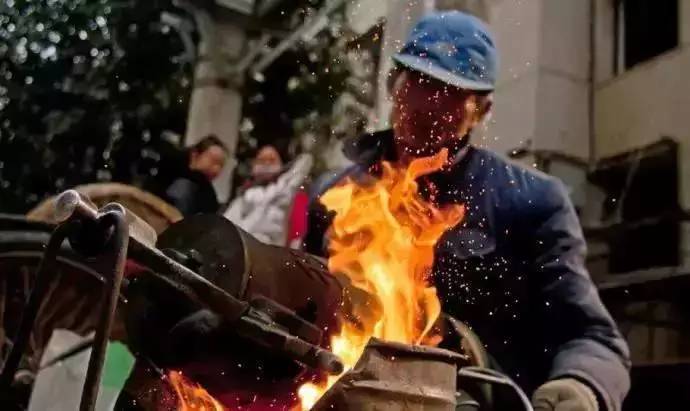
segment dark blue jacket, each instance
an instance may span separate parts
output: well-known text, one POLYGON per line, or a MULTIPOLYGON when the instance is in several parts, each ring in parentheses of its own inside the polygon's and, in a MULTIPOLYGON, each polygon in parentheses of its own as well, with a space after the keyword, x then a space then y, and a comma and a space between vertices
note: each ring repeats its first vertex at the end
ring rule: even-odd
MULTIPOLYGON (((469 324, 476 332, 498 364, 529 393, 549 378, 572 377, 581 380, 594 389, 604 410, 618 411, 629 388, 629 351, 614 322, 601 301, 584 265, 586 250, 579 221, 563 184, 555 178, 514 164, 487 150, 471 147, 463 159, 448 172, 427 177, 438 189, 437 199, 441 204, 458 203, 466 205, 465 220, 457 227, 447 232, 437 244, 434 272, 436 284, 445 312, 469 324)), ((383 158, 392 158, 391 132, 380 132, 357 140, 346 147, 346 154, 360 166, 359 171, 370 170, 383 158)), ((311 244, 311 252, 319 247, 311 244)))
POLYGON ((214 187, 207 177, 198 171, 187 170, 184 174, 175 179, 172 183, 166 190, 164 194, 164 198, 178 209, 185 217, 197 214, 209 214, 218 212, 219 205, 214 187))

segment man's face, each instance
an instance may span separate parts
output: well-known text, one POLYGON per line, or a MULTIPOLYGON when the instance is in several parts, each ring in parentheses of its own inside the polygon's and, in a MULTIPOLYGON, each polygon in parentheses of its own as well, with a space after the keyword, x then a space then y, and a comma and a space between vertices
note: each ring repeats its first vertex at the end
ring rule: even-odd
POLYGON ((206 176, 211 181, 215 179, 221 172, 227 160, 227 155, 223 148, 216 145, 214 145, 201 152, 194 152, 191 154, 190 165, 190 169, 200 172, 206 176))
POLYGON ((413 157, 428 156, 436 153, 444 147, 452 150, 482 117, 477 108, 477 98, 474 94, 449 85, 416 72, 406 70, 400 73, 394 84, 392 91, 394 102, 393 109, 391 114, 396 144, 400 154, 413 157))

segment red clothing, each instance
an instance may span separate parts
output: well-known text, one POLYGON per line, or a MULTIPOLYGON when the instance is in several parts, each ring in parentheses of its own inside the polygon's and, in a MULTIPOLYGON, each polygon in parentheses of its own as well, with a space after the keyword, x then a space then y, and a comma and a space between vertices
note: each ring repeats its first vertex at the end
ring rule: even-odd
POLYGON ((294 198, 288 221, 287 239, 286 244, 290 246, 297 241, 301 242, 307 231, 307 222, 309 198, 306 192, 301 188, 296 194, 294 198))

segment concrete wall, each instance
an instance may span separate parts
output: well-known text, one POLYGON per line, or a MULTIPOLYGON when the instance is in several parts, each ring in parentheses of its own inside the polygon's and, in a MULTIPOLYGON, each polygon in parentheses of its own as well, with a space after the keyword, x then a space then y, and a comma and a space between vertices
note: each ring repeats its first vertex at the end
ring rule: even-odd
POLYGON ((614 35, 615 29, 615 11, 613 5, 615 0, 596 0, 595 19, 596 19, 595 30, 595 40, 596 44, 595 53, 595 83, 600 84, 614 77, 614 61, 615 39, 614 35))
POLYGON ((539 79, 537 93, 537 113, 535 143, 535 149, 559 151, 583 159, 589 158, 589 121, 590 33, 590 8, 589 1, 553 1, 545 0, 542 4, 542 18, 539 66, 539 79))
POLYGON ((490 3, 488 22, 493 33, 500 52, 500 71, 494 98, 493 112, 489 120, 487 129, 475 136, 475 141, 499 152, 505 153, 517 147, 521 147, 534 140, 536 132, 536 104, 539 67, 538 63, 540 42, 542 0, 522 1, 511 1, 503 0, 490 3))
POLYGON ((225 143, 229 151, 229 162, 214 183, 219 202, 228 201, 232 185, 232 175, 235 164, 235 155, 239 134, 239 125, 241 116, 242 98, 240 91, 241 78, 234 74, 228 74, 230 65, 224 64, 224 60, 236 61, 243 51, 245 39, 243 30, 231 24, 217 21, 214 25, 209 23, 204 33, 199 54, 204 57, 197 64, 195 70, 195 82, 191 97, 187 126, 185 143, 190 146, 209 134, 215 134, 225 143), (228 80, 233 79, 236 84, 229 84, 226 88, 214 83, 220 80, 228 80))
POLYGON ((380 0, 360 0, 358 1, 351 1, 346 3, 346 21, 349 28, 358 34, 363 34, 378 22, 379 19, 387 15, 389 6, 389 2, 380 0))
POLYGON ((589 111, 588 107, 589 49, 589 1, 558 2, 545 0, 521 1, 503 1, 490 2, 489 23, 495 35, 501 57, 501 69, 495 96, 494 114, 491 119, 486 136, 481 139, 488 147, 500 152, 507 152, 517 147, 529 146, 537 150, 555 150, 585 159, 589 156, 589 111))
POLYGON ((595 95, 596 129, 595 127, 597 157, 604 157, 657 141, 663 136, 672 137, 679 140, 686 140, 690 138, 690 117, 688 113, 690 100, 690 48, 680 47, 650 61, 643 63, 597 87, 595 95))

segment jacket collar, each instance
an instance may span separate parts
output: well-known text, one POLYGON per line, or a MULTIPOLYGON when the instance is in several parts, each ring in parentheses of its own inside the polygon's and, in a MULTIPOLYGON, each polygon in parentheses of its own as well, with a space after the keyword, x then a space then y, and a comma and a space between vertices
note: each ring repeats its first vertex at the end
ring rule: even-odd
MULTIPOLYGON (((394 136, 392 128, 384 130, 365 134, 347 141, 344 146, 343 151, 345 155, 348 159, 361 166, 368 168, 381 161, 389 161, 393 162, 397 160, 397 156, 394 145, 394 136)), ((464 137, 466 141, 456 153, 450 153, 456 157, 453 162, 453 169, 465 161, 472 149, 468 143, 469 135, 464 137)))
POLYGON ((395 161, 397 157, 394 148, 394 137, 392 129, 388 129, 371 133, 367 133, 352 139, 346 141, 343 148, 343 152, 346 158, 359 165, 367 168, 383 160, 390 161, 395 161))

